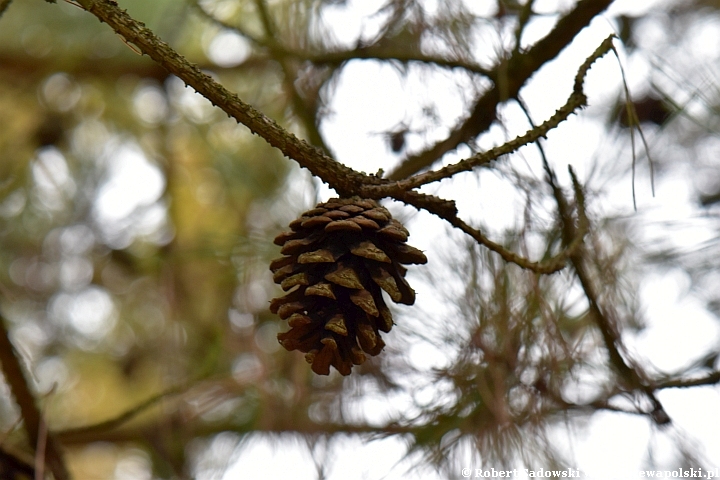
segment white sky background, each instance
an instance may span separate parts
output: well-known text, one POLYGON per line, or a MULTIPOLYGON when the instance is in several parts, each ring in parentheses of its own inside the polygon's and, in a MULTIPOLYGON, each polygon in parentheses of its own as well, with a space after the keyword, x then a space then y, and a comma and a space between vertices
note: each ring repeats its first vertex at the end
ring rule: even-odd
MULTIPOLYGON (((437 113, 448 128, 463 114, 461 95, 474 96, 468 85, 457 88, 457 75, 445 72, 418 80, 414 75, 401 80, 392 69, 368 61, 351 63, 345 70, 332 105, 335 113, 321 127, 338 159, 353 168, 373 174, 393 158, 381 133, 405 121, 417 129, 424 98, 444 95, 437 113)), ((688 294, 689 277, 682 270, 649 276, 642 284, 641 294, 649 327, 628 342, 631 351, 666 373, 682 368, 720 338, 716 319, 711 318, 698 299, 688 294)), ((577 429, 570 439, 566 430, 557 434, 557 441, 567 446, 578 462, 574 465, 593 478, 635 478, 647 453, 648 441, 655 446, 656 458, 665 458, 671 451, 665 436, 654 432, 645 418, 602 412, 591 417, 587 430, 577 429)), ((667 230, 656 226, 647 230, 648 241, 657 238, 691 249, 716 234, 706 226, 686 221, 693 210, 694 198, 686 176, 664 178, 656 184, 656 197, 651 196, 648 179, 640 175, 636 184, 639 213, 633 213, 630 180, 626 179, 609 188, 605 210, 645 219, 645 223, 686 222, 669 239, 667 230)), ((406 448, 403 439, 391 438, 366 444, 355 438, 343 438, 333 445, 325 478, 351 480, 359 479, 443 478, 425 470, 407 472, 418 460, 402 460, 406 448)), ((577 68, 613 30, 609 21, 600 16, 549 66, 543 69, 523 92, 536 122, 542 121, 567 101, 577 68)), ((249 440, 224 478, 261 479, 269 478, 316 479, 318 474, 305 443, 289 440, 267 441, 257 435, 249 440)), ((720 463, 720 397, 717 388, 696 388, 683 391, 669 389, 658 394, 679 431, 686 432, 714 467, 720 463)), ((511 197, 512 186, 485 174, 481 187, 472 175, 433 186, 428 191, 456 200, 463 219, 482 221, 497 233, 516 219, 517 203, 497 201, 511 197)), ((559 126, 544 145, 549 158, 554 161, 561 182, 567 185, 566 163, 572 164, 582 181, 587 178, 589 163, 602 148, 619 148, 602 144, 604 128, 592 106, 559 126)), ((162 187, 162 180, 131 144, 120 149, 128 165, 136 162, 132 173, 115 172, 97 200, 97 216, 109 219, 115 215, 128 216, 113 207, 129 178, 151 178, 144 197, 135 200, 136 208, 153 203, 162 187)), ((354 41, 360 31, 371 34, 375 25, 364 16, 377 10, 384 0, 353 0, 329 18, 340 41, 354 41)), ((616 94, 622 82, 616 58, 609 54, 591 68, 585 84, 591 103, 605 103, 616 94)), ((411 244, 428 252, 432 262, 432 251, 447 245, 447 228, 431 215, 410 215, 411 244)), ((497 129, 480 140, 483 146, 500 143, 529 129, 520 112, 508 109, 503 120, 507 133, 497 129)), ((697 58, 715 58, 720 35, 718 26, 712 25, 699 32, 690 43, 697 58)), ((616 0, 610 12, 638 15, 664 2, 660 0, 616 0)), ((442 354, 429 345, 417 345, 409 354, 426 368, 443 363, 442 354)), ((428 311, 442 307, 434 304, 428 288, 417 275, 412 281, 419 294, 416 307, 428 311)), ((648 66, 638 62, 625 65, 630 88, 641 83, 648 66)), ((414 151, 448 133, 441 127, 424 138, 409 136, 407 149, 414 151)), ((237 48, 241 57, 247 54, 242 44, 227 35, 216 41, 218 54, 237 48)), ((382 418, 388 408, 374 399, 363 406, 363 411, 370 420, 382 418)), ((525 41, 544 35, 552 22, 529 26, 525 41)), ((558 3, 567 7, 570 1, 537 0, 536 11, 553 10, 558 3)), ((470 150, 464 147, 445 157, 447 162, 466 157, 470 150)), ((457 465, 457 479, 463 467, 480 468, 490 465, 457 465)), ((143 212, 149 225, 158 217, 152 212, 143 212)), ((488 6, 495 2, 471 0, 474 4, 488 6)), ((231 63, 238 60, 228 53, 224 58, 231 63)), ((332 195, 328 189, 322 191, 325 199, 332 195)), ((616 161, 630 162, 630 156, 616 161)))

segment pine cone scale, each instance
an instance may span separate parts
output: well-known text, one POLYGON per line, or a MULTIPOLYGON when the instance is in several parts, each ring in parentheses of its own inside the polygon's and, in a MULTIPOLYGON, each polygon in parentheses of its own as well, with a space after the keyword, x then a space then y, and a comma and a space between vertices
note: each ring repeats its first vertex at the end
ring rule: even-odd
POLYGON ((306 325, 312 324, 312 319, 305 315, 294 313, 288 319, 288 324, 292 327, 300 327, 306 325))
POLYGON ((313 228, 317 226, 325 225, 332 222, 333 220, 332 218, 322 215, 316 217, 312 217, 302 222, 301 225, 304 228, 313 228))
POLYGON ((348 330, 344 319, 342 315, 338 314, 333 317, 326 323, 324 328, 339 335, 344 336, 348 336, 348 330))
POLYGON ((335 300, 337 299, 333 291, 332 286, 328 283, 322 282, 308 287, 305 291, 305 295, 314 295, 326 297, 335 300))
POLYGON ((328 232, 348 231, 353 232, 362 232, 362 227, 358 224, 351 220, 336 220, 329 223, 325 226, 325 231, 328 232))
POLYGON ((325 275, 324 278, 329 281, 346 288, 353 289, 360 289, 364 288, 363 284, 360 279, 356 271, 352 267, 347 267, 340 262, 336 270, 325 275))
POLYGON ((356 305, 369 315, 376 317, 379 315, 379 311, 376 305, 372 294, 368 291, 363 289, 356 292, 350 294, 350 300, 356 305))
POLYGON ((302 264, 305 263, 333 263, 337 260, 338 256, 331 251, 327 249, 321 249, 310 252, 306 252, 298 256, 297 262, 302 264))
POLYGON ((363 228, 374 230, 378 230, 380 227, 377 222, 362 216, 357 216, 349 220, 359 225, 362 229, 363 228))

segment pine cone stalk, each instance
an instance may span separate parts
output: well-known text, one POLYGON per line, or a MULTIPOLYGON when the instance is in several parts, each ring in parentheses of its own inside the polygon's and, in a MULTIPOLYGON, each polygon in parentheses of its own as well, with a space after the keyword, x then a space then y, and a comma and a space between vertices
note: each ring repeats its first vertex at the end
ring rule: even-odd
POLYGON ((328 375, 332 365, 343 375, 349 375, 353 366, 362 364, 368 355, 377 356, 385 346, 379 332, 389 332, 393 325, 392 315, 383 299, 382 290, 395 302, 411 305, 415 302, 415 293, 404 278, 407 270, 402 264, 424 264, 428 260, 421 251, 406 244, 409 233, 386 209, 373 200, 353 197, 332 199, 304 213, 290 224, 291 231, 281 233, 274 240, 284 256, 271 262, 274 281, 288 293, 271 301, 270 310, 288 322, 291 330, 278 334, 279 343, 289 351, 298 350, 306 354, 305 358, 314 372, 320 375, 328 375))

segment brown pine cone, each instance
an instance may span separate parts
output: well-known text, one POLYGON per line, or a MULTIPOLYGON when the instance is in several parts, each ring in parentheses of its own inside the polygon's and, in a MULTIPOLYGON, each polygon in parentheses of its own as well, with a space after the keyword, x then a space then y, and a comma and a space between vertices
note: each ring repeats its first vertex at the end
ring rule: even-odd
POLYGON ((306 353, 305 358, 316 374, 328 375, 331 364, 343 375, 349 375, 353 365, 362 364, 368 355, 378 355, 385 345, 379 332, 389 332, 393 325, 392 316, 382 297, 381 290, 386 291, 393 301, 409 305, 415 302, 415 293, 405 279, 406 268, 401 264, 424 264, 428 260, 421 251, 406 244, 409 233, 397 220, 392 219, 390 212, 373 200, 354 198, 332 199, 307 212, 289 224, 292 231, 279 234, 274 242, 282 247, 281 252, 284 256, 273 261, 270 266, 274 281, 289 293, 271 301, 270 310, 287 320, 291 330, 278 335, 279 342, 289 351, 296 350, 306 353))

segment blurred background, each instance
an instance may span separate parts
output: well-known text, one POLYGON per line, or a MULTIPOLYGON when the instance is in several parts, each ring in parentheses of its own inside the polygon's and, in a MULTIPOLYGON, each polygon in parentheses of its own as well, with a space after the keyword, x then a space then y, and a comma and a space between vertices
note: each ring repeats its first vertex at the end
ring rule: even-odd
MULTIPOLYGON (((50 429, 63 447, 70 472, 79 480, 266 478, 270 475, 300 479, 461 478, 461 468, 579 468, 596 478, 635 478, 641 468, 717 467, 720 462, 717 380, 689 388, 661 388, 657 394, 674 423, 660 428, 645 414, 642 400, 624 391, 610 365, 581 287, 570 270, 543 277, 510 265, 436 217, 392 201, 383 202, 411 231, 409 243, 425 251, 430 263, 412 268, 407 277, 419 294, 416 306, 392 306, 397 327, 386 337, 386 350, 346 376, 315 376, 299 353, 282 350, 275 336, 289 327, 268 311, 269 300, 280 293, 267 267, 280 251, 271 241, 297 215, 335 194, 144 55, 140 56, 105 24, 68 2, 5 1, 0 27, 0 309, 50 429)), ((618 58, 608 54, 591 69, 585 83, 590 105, 542 140, 544 155, 569 193, 568 163, 574 166, 585 188, 591 228, 588 257, 600 299, 616 320, 628 356, 654 383, 705 377, 718 369, 720 297, 718 282, 720 175, 720 2, 714 0, 616 1, 522 89, 522 102, 503 102, 490 129, 446 154, 434 165, 449 164, 517 136, 550 116, 569 96, 577 69, 609 33, 617 33, 618 58), (637 117, 627 114, 623 79, 631 92, 637 117)), ((388 173, 445 137, 491 85, 485 73, 517 48, 523 49, 545 36, 576 1, 516 1, 344 0, 120 0, 120 6, 223 85, 291 131, 359 171, 388 173)), ((456 201, 462 216, 497 242, 536 260, 559 251, 561 228, 537 147, 529 146, 488 166, 422 189, 456 201)), ((14 457, 33 463, 18 409, 6 383, 0 383, 0 448, 14 457)))

